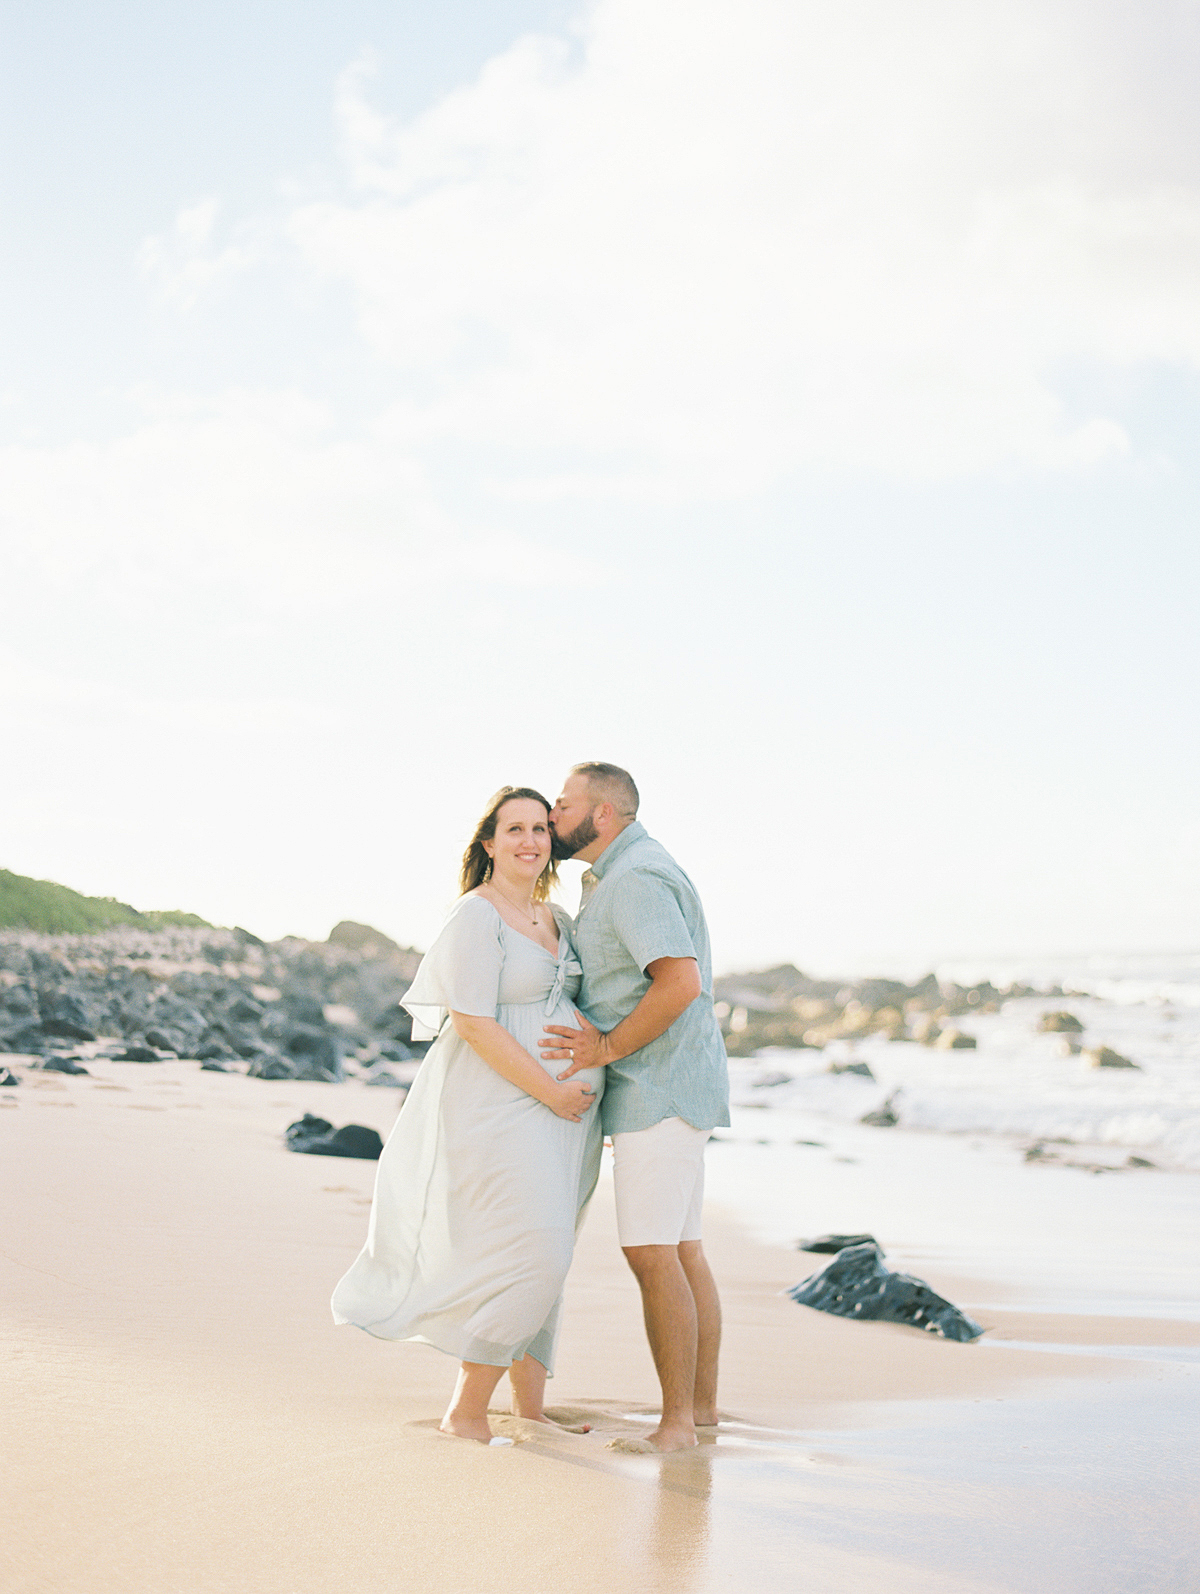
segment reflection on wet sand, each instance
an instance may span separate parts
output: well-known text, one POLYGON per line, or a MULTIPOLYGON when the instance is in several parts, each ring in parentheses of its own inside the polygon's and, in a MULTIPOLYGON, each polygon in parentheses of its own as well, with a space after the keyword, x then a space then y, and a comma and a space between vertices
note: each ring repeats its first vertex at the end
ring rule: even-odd
POLYGON ((668 1455, 651 1463, 659 1472, 645 1548, 645 1586, 665 1594, 692 1594, 706 1582, 711 1525, 710 1502, 712 1483, 712 1445, 704 1445, 692 1451, 668 1455))

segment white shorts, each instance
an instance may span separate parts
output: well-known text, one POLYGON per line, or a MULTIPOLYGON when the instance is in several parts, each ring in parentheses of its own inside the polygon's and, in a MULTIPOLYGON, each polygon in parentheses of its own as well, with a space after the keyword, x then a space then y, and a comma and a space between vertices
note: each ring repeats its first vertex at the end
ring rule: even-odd
POLYGON ((704 1149, 712 1131, 695 1129, 679 1117, 668 1118, 645 1130, 613 1133, 615 1199, 620 1246, 671 1245, 700 1239, 704 1180, 704 1149))

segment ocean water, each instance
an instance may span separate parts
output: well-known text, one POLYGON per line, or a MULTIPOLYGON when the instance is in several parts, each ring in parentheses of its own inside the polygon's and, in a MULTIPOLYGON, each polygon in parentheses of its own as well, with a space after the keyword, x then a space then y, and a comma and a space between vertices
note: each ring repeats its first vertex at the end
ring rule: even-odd
POLYGON ((1009 1001, 996 1014, 970 1014, 950 1022, 976 1039, 978 1048, 946 1051, 876 1037, 831 1043, 823 1051, 768 1048, 752 1059, 730 1061, 733 1104, 771 1115, 783 1110, 850 1125, 889 1101, 902 1129, 998 1137, 1030 1147, 1040 1143, 1043 1157, 1080 1160, 1085 1151, 1094 1166, 1121 1166, 1133 1155, 1166 1170, 1200 1172, 1200 958, 1199 954, 946 964, 938 976, 964 985, 987 978, 1000 988, 1016 981, 1046 989, 1062 987, 1066 997, 1026 997, 1009 1001), (1060 1009, 1072 1012, 1085 1027, 1081 1035, 1042 1034, 1038 1026, 1043 1012, 1060 1009), (1128 1069, 1097 1068, 1075 1046, 1108 1046, 1138 1066, 1128 1069), (850 1062, 867 1063, 874 1079, 831 1070, 850 1062))

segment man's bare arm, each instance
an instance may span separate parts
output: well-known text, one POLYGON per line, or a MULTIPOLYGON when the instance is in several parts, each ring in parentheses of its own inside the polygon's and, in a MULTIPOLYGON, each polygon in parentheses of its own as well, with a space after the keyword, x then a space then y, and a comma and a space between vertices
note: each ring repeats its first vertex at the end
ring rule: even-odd
POLYGON ((582 1069, 606 1065, 641 1049, 664 1033, 701 993, 702 988, 697 961, 693 958, 664 957, 653 961, 646 968, 651 984, 634 1009, 607 1034, 603 1034, 580 1015, 582 1028, 577 1030, 548 1024, 540 1046, 543 1060, 570 1059, 570 1065, 558 1078, 563 1081, 582 1069))

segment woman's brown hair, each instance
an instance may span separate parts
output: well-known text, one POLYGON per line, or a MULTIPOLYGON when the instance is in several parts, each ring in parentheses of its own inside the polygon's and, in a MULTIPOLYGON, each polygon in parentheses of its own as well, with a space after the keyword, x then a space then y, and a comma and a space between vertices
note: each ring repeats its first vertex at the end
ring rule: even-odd
MULTIPOLYGON (((490 879, 493 869, 493 863, 482 842, 494 840, 500 809, 510 800, 525 799, 535 801, 544 807, 548 816, 552 805, 541 793, 532 788, 506 786, 501 788, 492 796, 464 854, 460 874, 460 892, 465 894, 490 879)), ((535 902, 547 901, 552 888, 557 882, 557 865, 552 857, 534 885, 533 896, 535 902)))

